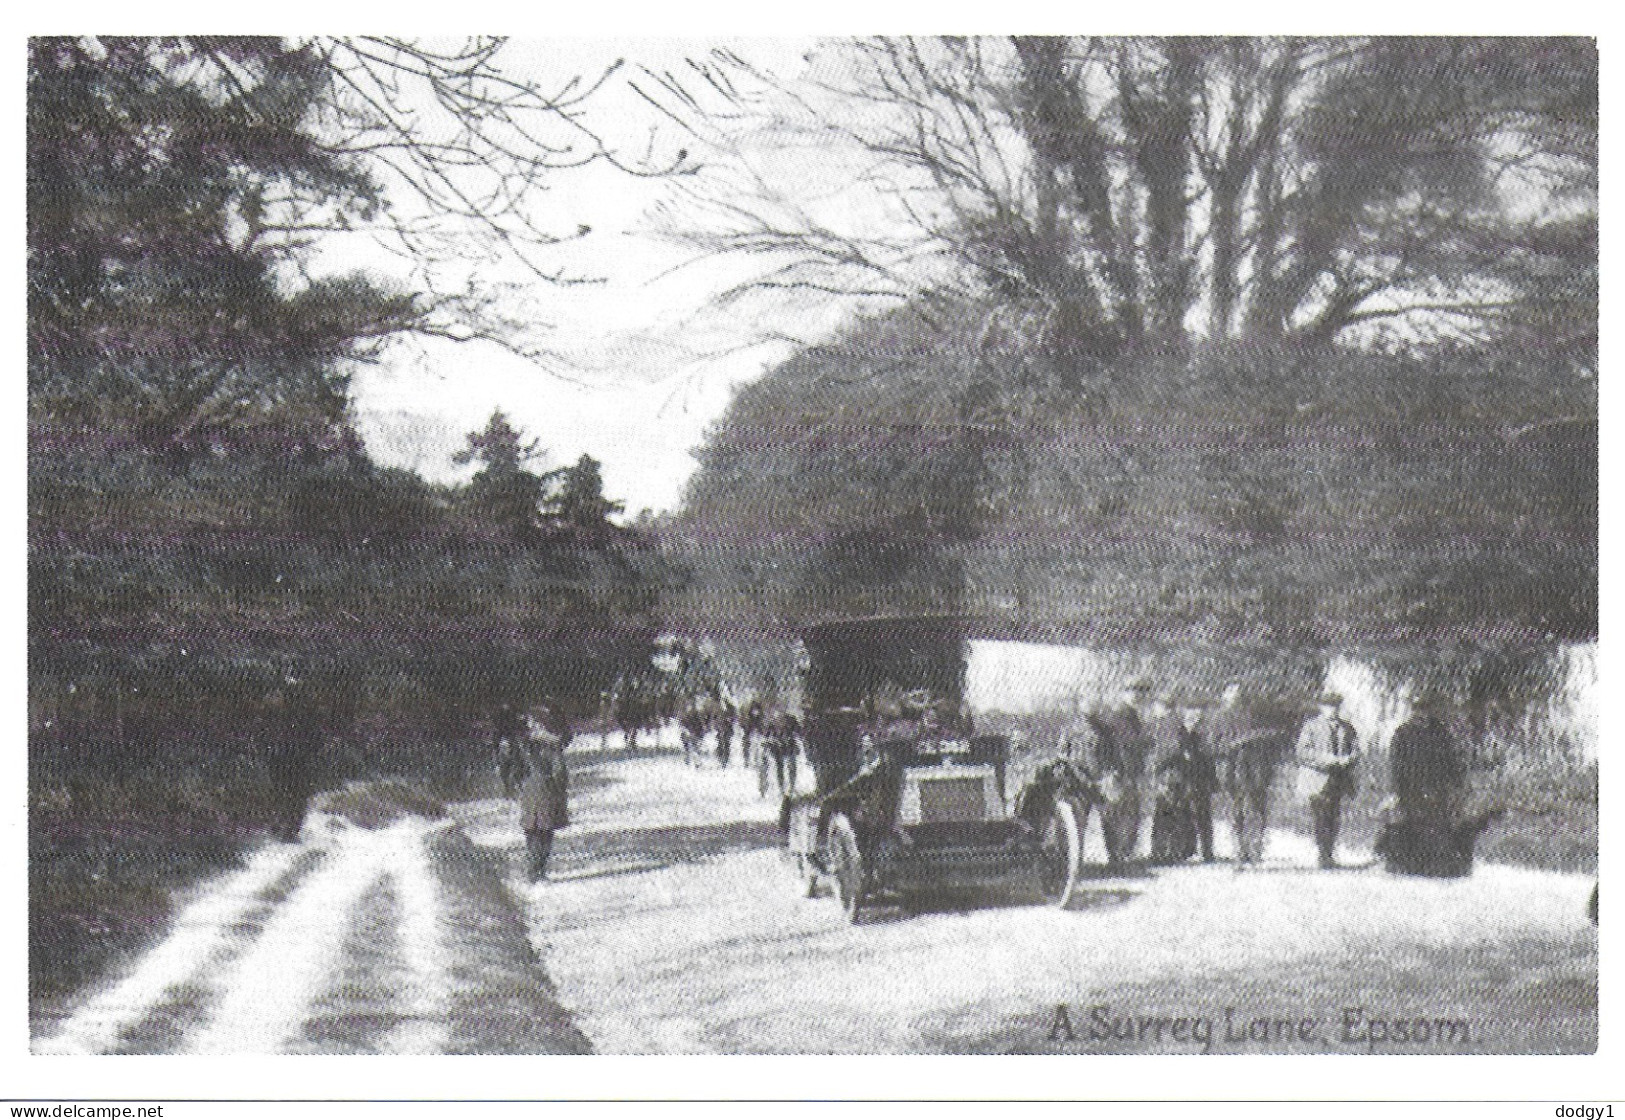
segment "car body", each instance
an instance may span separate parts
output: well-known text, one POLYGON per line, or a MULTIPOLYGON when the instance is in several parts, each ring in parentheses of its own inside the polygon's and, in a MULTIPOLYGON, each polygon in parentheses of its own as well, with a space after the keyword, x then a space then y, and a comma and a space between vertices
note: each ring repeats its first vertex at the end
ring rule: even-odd
POLYGON ((812 895, 829 886, 853 920, 865 905, 883 898, 902 901, 945 890, 1025 881, 1049 901, 1064 904, 1071 896, 1078 872, 1088 784, 1070 784, 1051 767, 1013 799, 1007 787, 1011 743, 1002 735, 973 735, 963 711, 965 652, 962 623, 952 618, 884 617, 827 622, 803 633, 806 657, 804 716, 807 752, 817 779, 817 793, 786 799, 783 815, 786 847, 812 895))

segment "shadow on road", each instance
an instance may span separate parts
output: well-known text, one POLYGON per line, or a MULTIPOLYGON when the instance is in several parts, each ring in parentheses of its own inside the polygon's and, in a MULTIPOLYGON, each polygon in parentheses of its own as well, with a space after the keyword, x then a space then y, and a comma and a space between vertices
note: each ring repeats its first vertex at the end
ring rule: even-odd
POLYGON ((697 863, 727 854, 777 847, 780 841, 776 825, 770 821, 741 821, 710 825, 684 825, 628 829, 618 832, 597 832, 576 838, 565 832, 556 858, 557 879, 572 879, 657 870, 683 863, 697 863))
MULTIPOLYGON (((998 888, 947 890, 911 896, 904 900, 893 902, 878 900, 872 905, 867 904, 860 917, 860 924, 890 924, 929 914, 966 913, 983 910, 1019 908, 1044 908, 1051 904, 1022 891, 998 888)), ((1108 909, 1127 904, 1140 897, 1141 890, 1120 886, 1106 887, 1080 887, 1064 909, 1071 913, 1108 909)))
POLYGON ((659 862, 642 861, 628 864, 600 867, 577 871, 550 872, 547 877, 550 882, 573 882, 602 879, 637 874, 653 870, 658 870, 669 865, 659 862))
POLYGON ((1084 889, 1076 892, 1065 908, 1068 911, 1086 911, 1112 908, 1132 901, 1139 897, 1141 892, 1124 888, 1103 888, 1101 889, 1084 889))

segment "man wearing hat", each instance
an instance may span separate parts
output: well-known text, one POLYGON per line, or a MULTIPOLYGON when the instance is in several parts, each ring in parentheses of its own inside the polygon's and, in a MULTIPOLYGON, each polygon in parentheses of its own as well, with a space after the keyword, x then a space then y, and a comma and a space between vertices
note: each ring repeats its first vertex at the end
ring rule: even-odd
POLYGON ((1104 802, 1100 813, 1110 864, 1117 865, 1135 857, 1141 824, 1141 792, 1152 744, 1142 716, 1150 690, 1149 682, 1142 678, 1128 682, 1114 706, 1092 712, 1063 737, 1063 746, 1080 757, 1091 776, 1099 782, 1104 802))
POLYGON ((1353 769, 1359 758, 1359 746, 1354 728, 1340 716, 1341 694, 1328 690, 1317 699, 1318 711, 1303 724, 1296 743, 1296 758, 1299 768, 1299 792, 1307 801, 1312 814, 1320 867, 1335 868, 1335 846, 1339 828, 1342 802, 1355 792, 1353 769))
POLYGON ((1199 729, 1207 704, 1206 698, 1190 692, 1169 697, 1172 713, 1157 725, 1154 734, 1157 747, 1156 763, 1157 799, 1153 820, 1152 861, 1162 863, 1181 863, 1199 852, 1205 863, 1213 860, 1212 800, 1216 785, 1216 771, 1199 729))
POLYGON ((1439 697, 1425 692, 1413 701, 1411 715, 1393 734, 1390 750, 1392 790, 1400 816, 1407 821, 1436 826, 1448 826, 1455 821, 1466 779, 1465 764, 1442 717, 1439 697))
POLYGON ((525 836, 528 878, 533 882, 545 878, 556 831, 568 825, 568 775, 565 752, 570 735, 569 725, 545 707, 540 706, 523 718, 524 733, 521 742, 525 771, 517 792, 520 826, 525 836))

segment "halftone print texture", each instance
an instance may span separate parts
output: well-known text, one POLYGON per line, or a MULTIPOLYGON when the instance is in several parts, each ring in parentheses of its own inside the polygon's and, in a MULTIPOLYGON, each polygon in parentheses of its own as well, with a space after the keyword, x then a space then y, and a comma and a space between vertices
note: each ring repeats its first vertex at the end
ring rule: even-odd
POLYGON ((1598 50, 1581 37, 1030 36, 617 40, 82 36, 28 40, 28 970, 31 1049, 38 1055, 843 1054, 1589 1054, 1598 1050, 1598 50))

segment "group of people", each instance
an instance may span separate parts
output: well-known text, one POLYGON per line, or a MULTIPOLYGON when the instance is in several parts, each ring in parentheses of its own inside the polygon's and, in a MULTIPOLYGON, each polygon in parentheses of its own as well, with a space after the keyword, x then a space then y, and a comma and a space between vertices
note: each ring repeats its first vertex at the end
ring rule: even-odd
MULTIPOLYGON (((1149 857, 1154 864, 1176 864, 1195 858, 1213 861, 1213 805, 1220 793, 1228 799, 1240 866, 1261 861, 1277 775, 1289 758, 1297 772, 1296 790, 1309 809, 1320 867, 1333 868, 1344 806, 1356 791, 1356 768, 1362 752, 1356 729, 1341 715, 1342 696, 1330 690, 1318 695, 1315 712, 1296 731, 1265 719, 1242 699, 1240 685, 1230 684, 1216 704, 1195 692, 1170 693, 1153 700, 1149 681, 1131 681, 1114 703, 1082 713, 1062 734, 1060 752, 1083 766, 1099 788, 1099 808, 1109 861, 1119 865, 1138 855, 1147 801, 1150 809, 1149 857)), ((1394 733, 1391 760, 1394 795, 1387 835, 1410 834, 1418 827, 1454 829, 1466 772, 1431 697, 1421 697, 1411 718, 1394 733)))
POLYGON ((750 764, 753 738, 761 732, 762 712, 760 704, 753 701, 746 709, 742 717, 737 707, 727 699, 696 701, 689 705, 678 719, 685 763, 698 766, 703 762, 707 735, 714 735, 715 757, 719 767, 727 768, 732 762, 736 731, 740 733, 740 755, 746 765, 750 764))
POLYGON ((752 699, 741 712, 731 701, 721 699, 690 705, 678 720, 685 762, 696 766, 704 764, 708 739, 713 742, 716 765, 724 770, 734 764, 736 739, 740 765, 757 770, 761 796, 785 796, 796 790, 800 737, 800 724, 792 713, 770 712, 759 699, 752 699))

